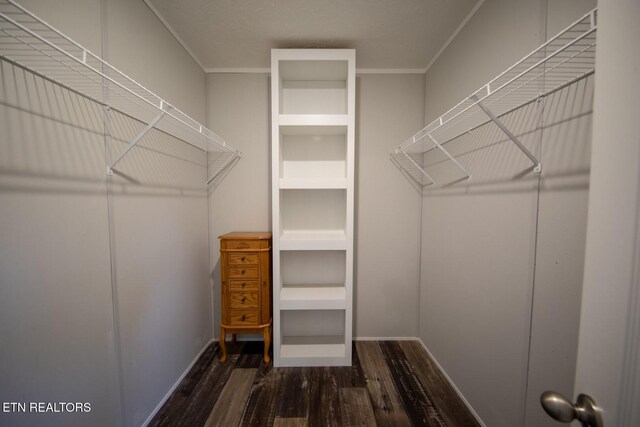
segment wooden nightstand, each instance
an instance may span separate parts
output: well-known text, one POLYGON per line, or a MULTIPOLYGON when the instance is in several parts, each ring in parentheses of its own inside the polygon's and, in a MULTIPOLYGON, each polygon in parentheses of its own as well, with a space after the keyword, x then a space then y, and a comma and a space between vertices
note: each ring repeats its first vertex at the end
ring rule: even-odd
POLYGON ((270 363, 269 348, 271 341, 271 330, 272 316, 271 301, 272 297, 271 274, 271 232, 233 232, 218 237, 220 241, 221 291, 221 308, 220 345, 222 350, 221 363, 226 362, 227 354, 225 342, 227 332, 232 334, 232 341, 235 341, 235 334, 246 333, 251 334, 262 333, 264 338, 264 363, 270 363))

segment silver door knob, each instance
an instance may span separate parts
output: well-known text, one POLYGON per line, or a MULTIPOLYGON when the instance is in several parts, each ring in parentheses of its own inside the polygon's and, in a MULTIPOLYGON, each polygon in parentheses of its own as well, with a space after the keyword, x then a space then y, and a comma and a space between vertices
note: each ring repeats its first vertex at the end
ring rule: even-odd
POLYGON ((543 408, 547 414, 557 421, 565 423, 569 423, 575 419, 582 423, 582 427, 603 427, 603 423, 600 411, 597 407, 594 400, 590 396, 583 394, 579 395, 575 404, 572 404, 567 398, 560 394, 552 391, 547 391, 541 394, 540 400, 543 408))

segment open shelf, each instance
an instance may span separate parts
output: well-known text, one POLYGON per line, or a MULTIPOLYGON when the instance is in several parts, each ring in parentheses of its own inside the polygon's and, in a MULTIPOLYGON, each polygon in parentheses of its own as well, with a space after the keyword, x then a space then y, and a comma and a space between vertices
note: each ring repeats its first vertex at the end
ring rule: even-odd
POLYGON ((310 286, 298 287, 290 286, 288 287, 283 287, 280 294, 280 310, 286 310, 341 309, 345 309, 345 287, 310 286))
POLYGON ((346 347, 343 336, 324 336, 320 337, 298 336, 283 337, 283 342, 280 348, 280 356, 283 362, 288 366, 343 366, 346 356, 346 347))
POLYGON ((284 178, 280 180, 280 189, 347 189, 347 182, 346 178, 284 178))
POLYGON ((346 128, 338 126, 307 126, 300 127, 281 127, 280 138, 280 156, 279 160, 280 172, 280 189, 287 189, 346 189, 348 184, 346 179, 347 163, 347 155, 346 128))
POLYGON ((207 184, 240 157, 240 151, 225 142, 222 138, 199 123, 122 72, 48 24, 12 0, 0 0, 0 58, 31 73, 101 105, 147 125, 118 156, 111 160, 106 172, 110 174, 120 160, 141 141, 148 131, 156 129, 183 141, 207 153, 207 184))
POLYGON ((285 60, 279 62, 280 94, 280 114, 347 114, 347 92, 348 60, 285 60))
POLYGON ((280 312, 282 321, 282 338, 279 350, 280 357, 284 359, 288 366, 329 366, 344 365, 346 356, 350 357, 351 339, 346 340, 344 333, 345 321, 345 310, 318 310, 284 310, 280 312), (349 348, 347 348, 347 340, 349 344, 349 348))
POLYGON ((284 251, 303 250, 347 250, 347 240, 344 230, 325 230, 321 231, 315 230, 289 230, 283 232, 280 236, 280 249, 284 251))
POLYGON ((313 233, 317 232, 321 233, 339 231, 344 235, 346 220, 346 191, 342 189, 314 189, 310 190, 296 189, 282 189, 280 193, 281 212, 280 213, 281 229, 284 233, 301 231, 306 234, 309 230, 313 233))
POLYGON ((309 126, 340 127, 348 126, 348 116, 344 114, 280 114, 278 119, 280 126, 293 127, 309 126))
POLYGON ((435 184, 435 180, 430 176, 424 165, 424 154, 435 149, 440 150, 467 178, 471 178, 469 172, 446 149, 444 145, 462 135, 490 122, 495 123, 506 135, 530 160, 535 172, 541 172, 541 166, 538 160, 500 120, 504 116, 526 105, 536 101, 594 73, 595 61, 597 18, 597 10, 594 9, 477 90, 434 121, 398 146, 391 154, 392 160, 420 185, 425 186, 435 184))

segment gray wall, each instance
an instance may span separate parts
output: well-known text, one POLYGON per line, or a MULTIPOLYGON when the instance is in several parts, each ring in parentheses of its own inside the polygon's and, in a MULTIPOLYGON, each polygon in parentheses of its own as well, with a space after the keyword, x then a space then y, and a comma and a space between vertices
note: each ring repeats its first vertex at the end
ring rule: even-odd
POLYGON ((208 74, 206 80, 208 126, 232 144, 242 151, 242 158, 221 180, 216 179, 210 189, 209 205, 210 239, 212 270, 214 317, 214 336, 219 337, 220 311, 220 264, 218 236, 233 231, 271 231, 270 211, 270 118, 269 77, 264 74, 208 74))
MULTIPOLYGON (((206 175, 206 160, 201 151, 154 130, 118 165, 119 175, 106 179, 105 162, 145 125, 111 111, 107 121, 111 135, 105 143, 103 108, 2 62, 0 98, 0 321, 4 349, 0 354, 0 400, 24 402, 90 402, 91 413, 47 416, 46 425, 141 425, 212 336, 209 277, 206 175)), ((198 120, 205 119, 204 73, 141 1, 77 1, 51 2, 33 0, 20 2, 97 54, 103 54, 108 61, 198 120)), ((0 424, 27 425, 46 421, 41 415, 1 415, 0 424)))
MULTIPOLYGON (((538 398, 542 390, 553 389, 572 395, 576 353, 580 294, 581 289, 588 186, 592 81, 587 80, 548 97, 545 104, 532 105, 507 116, 504 120, 533 152, 540 156, 544 171, 540 177, 525 172, 529 164, 496 127, 488 126, 449 144, 451 151, 471 172, 474 181, 427 191, 423 199, 420 337, 487 426, 554 425, 540 410, 538 398)), ((426 119, 432 120, 540 44, 593 7, 595 2, 517 1, 487 0, 428 72, 426 78, 426 119)), ((424 160, 442 169, 447 168, 434 156, 424 160)))
MULTIPOLYGON (((420 195, 389 161, 388 154, 398 143, 422 126, 424 83, 423 75, 362 75, 357 78, 356 135, 356 211, 354 329, 354 337, 412 337, 417 335, 418 317, 419 216, 420 195)), ((270 230, 270 125, 269 76, 261 74, 208 74, 207 81, 208 124, 227 140, 242 150, 244 158, 212 189, 210 209, 212 258, 215 265, 213 273, 216 335, 220 317, 219 248, 217 236, 230 231, 270 230)))

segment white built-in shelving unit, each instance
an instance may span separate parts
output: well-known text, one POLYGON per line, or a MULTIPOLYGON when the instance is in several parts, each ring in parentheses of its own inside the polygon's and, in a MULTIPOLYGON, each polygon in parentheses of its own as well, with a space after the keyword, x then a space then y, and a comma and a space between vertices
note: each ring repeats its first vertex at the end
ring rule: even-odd
POLYGON ((391 153, 391 158, 411 178, 423 188, 439 183, 437 177, 431 176, 424 162, 426 154, 433 150, 439 150, 453 166, 459 169, 461 181, 471 179, 471 173, 465 167, 464 162, 452 156, 446 148, 446 144, 488 123, 494 123, 522 152, 531 161, 531 171, 539 173, 543 170, 541 163, 526 147, 502 120, 503 117, 526 105, 543 99, 547 96, 594 73, 595 69, 596 36, 597 26, 597 10, 594 9, 576 21, 467 97, 414 135, 403 142, 391 153))
POLYGON ((222 138, 87 49, 62 33, 13 0, 0 0, 0 58, 5 61, 103 106, 108 111, 113 111, 139 122, 144 126, 131 141, 109 160, 105 173, 112 175, 118 164, 127 154, 139 144, 150 130, 155 129, 191 145, 206 153, 207 185, 240 158, 241 153, 222 138))
POLYGON ((274 355, 275 366, 346 366, 351 364, 354 206, 355 94, 355 51, 346 49, 273 49, 271 66, 272 102, 272 207, 273 211, 274 355))

